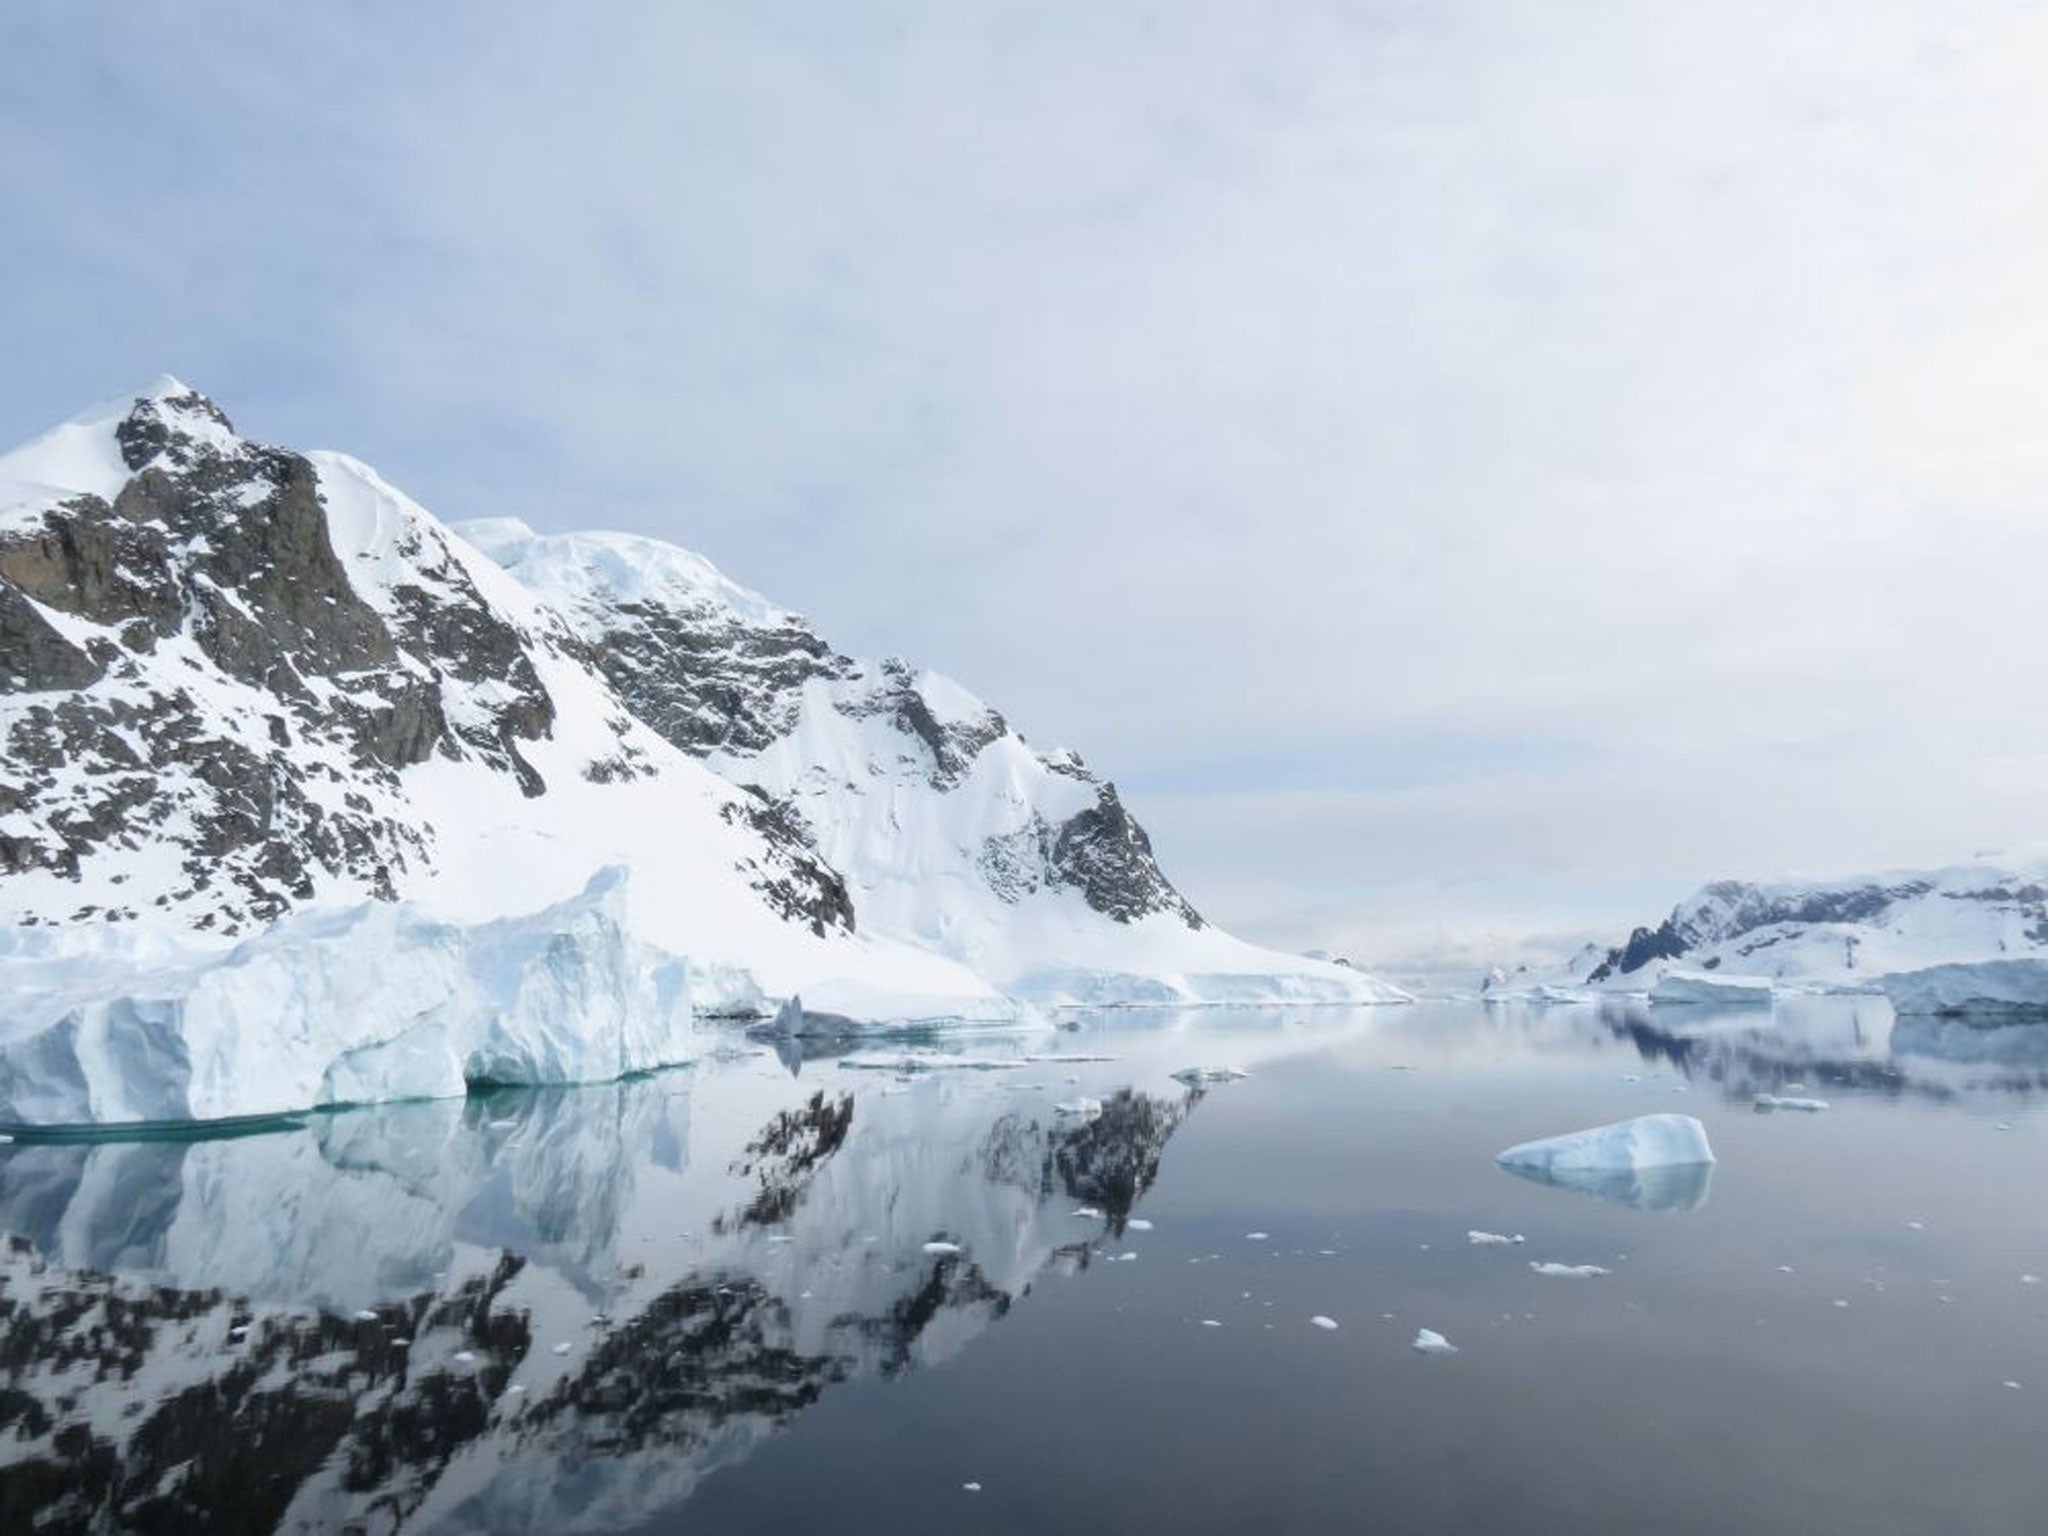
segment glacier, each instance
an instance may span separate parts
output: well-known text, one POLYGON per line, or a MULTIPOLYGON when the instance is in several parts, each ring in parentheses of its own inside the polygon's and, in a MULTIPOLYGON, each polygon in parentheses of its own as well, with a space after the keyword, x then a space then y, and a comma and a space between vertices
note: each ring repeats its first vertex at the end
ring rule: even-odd
POLYGON ((704 1048, 690 1003, 687 960, 634 938, 625 920, 626 870, 602 870, 579 895, 529 915, 473 926, 450 924, 415 903, 365 903, 343 911, 297 914, 232 949, 170 961, 70 955, 16 964, 0 1014, 0 1123, 22 1126, 244 1119, 362 1102, 461 1095, 479 1085, 604 1081, 688 1060, 704 1048))

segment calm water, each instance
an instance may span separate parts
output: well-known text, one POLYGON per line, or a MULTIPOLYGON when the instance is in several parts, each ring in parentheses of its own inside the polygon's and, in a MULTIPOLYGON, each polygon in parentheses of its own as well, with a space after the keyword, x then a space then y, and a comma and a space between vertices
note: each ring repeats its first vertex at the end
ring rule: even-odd
POLYGON ((1827 999, 1765 1016, 1620 1006, 1509 1012, 1456 1003, 1364 1012, 1097 1016, 1070 1030, 816 1048, 806 1059, 737 1037, 720 1059, 630 1084, 315 1116, 298 1127, 230 1140, 0 1146, 0 1529, 728 1531, 2037 1531, 2048 1518, 2048 1282, 2043 1186, 2048 1029, 1894 1029, 1881 1002, 1827 999), (1701 1117, 1721 1158, 1711 1177, 1591 1194, 1512 1177, 1491 1156, 1515 1140, 1670 1109, 1701 1117), (1757 1113, 1752 1097, 1795 1088, 1833 1103, 1824 1114, 1757 1113), (1225 1065, 1252 1075, 1202 1088, 1173 1072, 1225 1065), (1546 1278, 1532 1261, 1606 1266, 1607 1276, 1546 1278), (1413 1353, 1418 1326, 1447 1334, 1459 1354, 1413 1353), (1521 1245, 1473 1246, 1471 1228, 1527 1236, 1521 1245))

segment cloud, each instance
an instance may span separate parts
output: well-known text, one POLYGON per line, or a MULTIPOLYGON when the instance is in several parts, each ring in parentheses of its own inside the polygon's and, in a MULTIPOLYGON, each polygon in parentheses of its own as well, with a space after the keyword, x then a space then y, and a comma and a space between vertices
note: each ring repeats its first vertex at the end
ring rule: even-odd
POLYGON ((494 7, 212 8, 28 9, 0 25, 0 103, 13 144, 0 191, 25 217, 0 262, 24 340, 0 385, 0 416, 15 434, 165 366, 210 387, 259 432, 359 451, 447 515, 516 510, 547 526, 622 525, 679 539, 816 617, 843 645, 913 654, 966 678, 1038 738, 1076 743, 1127 787, 1207 910, 1287 943, 1365 943, 1427 924, 1493 930, 1634 919, 1650 889, 1799 863, 1846 869, 2037 836, 2045 655, 2035 635, 2048 416, 2048 111, 2044 23, 2020 5, 1102 5, 608 6, 603 14, 494 7), (1762 804, 1764 832, 1722 835, 1762 804))

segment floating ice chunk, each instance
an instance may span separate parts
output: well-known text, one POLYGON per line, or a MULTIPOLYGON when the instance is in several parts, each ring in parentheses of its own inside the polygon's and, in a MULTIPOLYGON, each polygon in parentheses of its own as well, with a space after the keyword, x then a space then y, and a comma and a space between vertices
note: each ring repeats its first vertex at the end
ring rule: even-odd
POLYGON ((1522 1234, 1507 1235, 1474 1229, 1468 1231, 1468 1242, 1473 1245, 1510 1245, 1523 1243, 1525 1239, 1522 1234))
POLYGON ((1055 1103, 1053 1107, 1057 1115, 1093 1120, 1102 1114, 1102 1101, 1091 1097, 1081 1096, 1074 1099, 1055 1103))
POLYGON ((2029 1273, 2020 1275, 2020 1283, 2026 1285, 2037 1285, 2042 1282, 2038 1276, 2029 1273))
POLYGON ((1269 1240, 1269 1234, 1262 1231, 1254 1231, 1245 1234, 1246 1240, 1251 1241, 1264 1241, 1269 1240))
POLYGON ((379 1315, 376 1311, 369 1309, 359 1309, 352 1314, 354 1320, 367 1322, 378 1320, 379 1315))
POLYGON ((1135 1231, 1153 1231, 1153 1224, 1150 1220, 1139 1218, 1130 1218, 1126 1224, 1129 1229, 1135 1231))
POLYGON ((1320 1329, 1332 1331, 1337 1330, 1339 1325, 1335 1320, 1325 1315, 1318 1314, 1312 1316, 1309 1320, 1312 1325, 1320 1329))
POLYGON ((945 1256, 958 1255, 964 1251, 960 1244, 943 1240, 926 1241, 922 1246, 924 1254, 936 1256, 945 1256))
POLYGON ((1219 1320, 1207 1318, 1200 1320, 1200 1326, 1207 1328, 1219 1328, 1223 1325, 1219 1320))
POLYGON ((573 1350, 573 1344, 565 1340, 552 1346, 552 1353, 558 1356, 566 1356, 573 1350))
POLYGON ((1448 1354, 1457 1352, 1457 1347, 1439 1332, 1426 1328, 1419 1328, 1411 1345, 1415 1351, 1430 1354, 1448 1354))
POLYGON ((1247 1072, 1233 1068, 1210 1068, 1188 1067, 1170 1074, 1173 1079, 1191 1087, 1242 1079, 1248 1076, 1247 1072))
POLYGON ((1116 1261, 1125 1262, 1133 1262, 1138 1258, 1138 1254, 1134 1251, 1126 1251, 1116 1256, 1116 1261))
POLYGON ((2048 960, 2033 958, 1996 960, 1936 966, 1882 977, 1881 984, 1898 1016, 2002 1016, 2014 1018, 2048 1015, 2048 960))
POLYGON ((1673 1114, 1655 1114, 1513 1146, 1496 1156, 1496 1163, 1521 1177, 1574 1189, 1644 1210, 1678 1210, 1694 1208, 1706 1199, 1714 1157, 1702 1123, 1692 1116, 1673 1114))
POLYGON ((979 1493, 982 1489, 982 1484, 978 1481, 966 1481, 961 1484, 963 1490, 972 1493, 979 1493))
POLYGON ((1585 1278, 1612 1274, 1611 1269, 1591 1264, 1570 1265, 1553 1261, 1532 1261, 1529 1266, 1532 1271, 1540 1275, 1555 1277, 1585 1278))
POLYGON ((1074 1218, 1087 1219, 1101 1219, 1103 1213, 1096 1208, 1084 1206, 1075 1210, 1071 1214, 1074 1218))
POLYGON ((1778 1110, 1815 1113, 1829 1110, 1831 1106, 1828 1101, 1806 1097, 1784 1097, 1763 1093, 1755 1096, 1754 1107, 1760 1111, 1774 1111, 1778 1110))
POLYGON ((1773 1000, 1772 981, 1766 977, 1687 971, 1671 971, 1662 976, 1650 989, 1649 1000, 1652 1004, 1712 1004, 1724 1006, 1769 1006, 1773 1000))

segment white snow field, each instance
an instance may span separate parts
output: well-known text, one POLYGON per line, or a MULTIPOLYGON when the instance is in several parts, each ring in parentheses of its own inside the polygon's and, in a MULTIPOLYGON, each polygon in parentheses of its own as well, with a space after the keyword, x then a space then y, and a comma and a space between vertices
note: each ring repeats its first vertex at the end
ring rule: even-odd
POLYGON ((2022 958, 1936 966, 1887 976, 1882 986, 1896 1013, 1902 1017, 1975 1015, 2048 1018, 2048 959, 2022 958))

